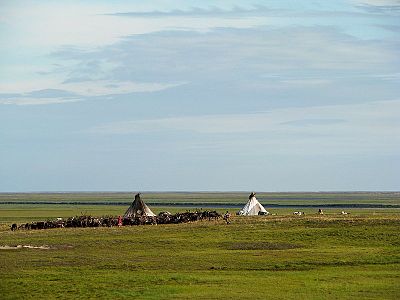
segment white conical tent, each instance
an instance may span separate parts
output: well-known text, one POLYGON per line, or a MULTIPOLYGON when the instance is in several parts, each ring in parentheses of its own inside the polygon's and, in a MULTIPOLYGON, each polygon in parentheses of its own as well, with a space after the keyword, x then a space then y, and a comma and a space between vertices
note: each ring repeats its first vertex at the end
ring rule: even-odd
POLYGON ((269 212, 265 210, 265 209, 259 202, 256 198, 255 195, 255 193, 251 193, 250 197, 249 195, 249 200, 243 208, 238 213, 238 215, 257 215, 261 214, 265 215, 269 214, 269 212))
POLYGON ((139 193, 135 195, 135 199, 124 215, 124 218, 130 218, 140 216, 155 216, 155 215, 150 209, 143 201, 140 197, 139 193))

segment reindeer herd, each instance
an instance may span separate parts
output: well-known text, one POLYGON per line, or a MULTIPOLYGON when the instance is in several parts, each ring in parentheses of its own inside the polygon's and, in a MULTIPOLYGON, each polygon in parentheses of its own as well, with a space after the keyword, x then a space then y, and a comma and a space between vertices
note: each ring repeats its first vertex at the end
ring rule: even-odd
POLYGON ((155 216, 139 216, 128 218, 124 218, 112 216, 95 217, 87 215, 76 216, 65 219, 59 218, 52 220, 34 222, 22 224, 18 226, 17 224, 12 224, 11 229, 12 231, 20 229, 29 230, 59 228, 74 228, 97 227, 129 226, 140 225, 174 224, 193 222, 203 220, 217 220, 222 217, 217 211, 197 211, 193 212, 187 211, 187 212, 172 214, 168 212, 162 212, 155 216))

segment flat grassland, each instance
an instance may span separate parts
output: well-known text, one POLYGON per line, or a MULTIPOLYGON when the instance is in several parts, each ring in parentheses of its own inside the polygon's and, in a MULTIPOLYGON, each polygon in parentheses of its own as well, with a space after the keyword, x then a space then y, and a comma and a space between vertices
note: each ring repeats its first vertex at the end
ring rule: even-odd
MULTIPOLYGON (((103 298, 174 299, 352 299, 398 299, 400 294, 400 209, 346 209, 351 215, 339 215, 340 209, 327 209, 324 216, 315 214, 316 209, 308 209, 306 216, 292 216, 290 208, 267 209, 277 214, 273 216, 232 217, 232 223, 227 225, 222 221, 202 221, 185 224, 112 228, 69 228, 10 232, 8 225, 13 222, 18 223, 83 213, 95 215, 122 214, 127 207, 119 205, 68 205, 0 204, 0 246, 14 246, 19 245, 46 246, 50 249, 33 249, 25 248, 0 250, 0 299, 48 299, 103 298)), ((391 197, 388 201, 378 200, 382 204, 399 204, 398 198, 391 197)), ((186 209, 179 208, 157 207, 155 212, 167 209, 173 211, 186 209)), ((96 202, 105 200, 91 195, 96 202)))
MULTIPOLYGON (((400 205, 400 192, 304 192, 300 193, 296 192, 290 193, 257 193, 257 199, 262 203, 276 205, 291 205, 336 204, 371 204, 400 205)), ((44 203, 48 202, 55 203, 70 203, 91 204, 96 203, 100 204, 105 203, 124 204, 131 203, 135 192, 102 192, 70 193, 0 193, 0 203, 6 202, 25 203, 44 203)), ((147 204, 157 203, 161 204, 164 203, 168 204, 173 203, 179 204, 186 203, 194 204, 198 203, 225 204, 239 204, 245 202, 249 193, 245 192, 144 192, 143 198, 147 204)))

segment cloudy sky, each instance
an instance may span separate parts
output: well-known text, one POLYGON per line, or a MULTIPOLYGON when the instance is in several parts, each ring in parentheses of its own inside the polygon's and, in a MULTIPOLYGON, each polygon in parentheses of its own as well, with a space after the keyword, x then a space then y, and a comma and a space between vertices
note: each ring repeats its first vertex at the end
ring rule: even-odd
POLYGON ((45 191, 225 191, 229 190, 256 191, 400 190, 400 0, 346 0, 326 1, 272 0, 266 1, 240 0, 70 1, 30 1, 0 0, 0 192, 45 191))

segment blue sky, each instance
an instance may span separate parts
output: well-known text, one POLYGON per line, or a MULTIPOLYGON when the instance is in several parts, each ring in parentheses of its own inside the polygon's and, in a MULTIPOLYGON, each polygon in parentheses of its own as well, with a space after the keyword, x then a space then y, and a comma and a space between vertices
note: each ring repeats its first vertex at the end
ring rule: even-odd
POLYGON ((49 191, 253 191, 332 191, 355 190, 399 190, 400 166, 400 0, 276 1, 94 1, 0 1, 0 192, 49 191))

